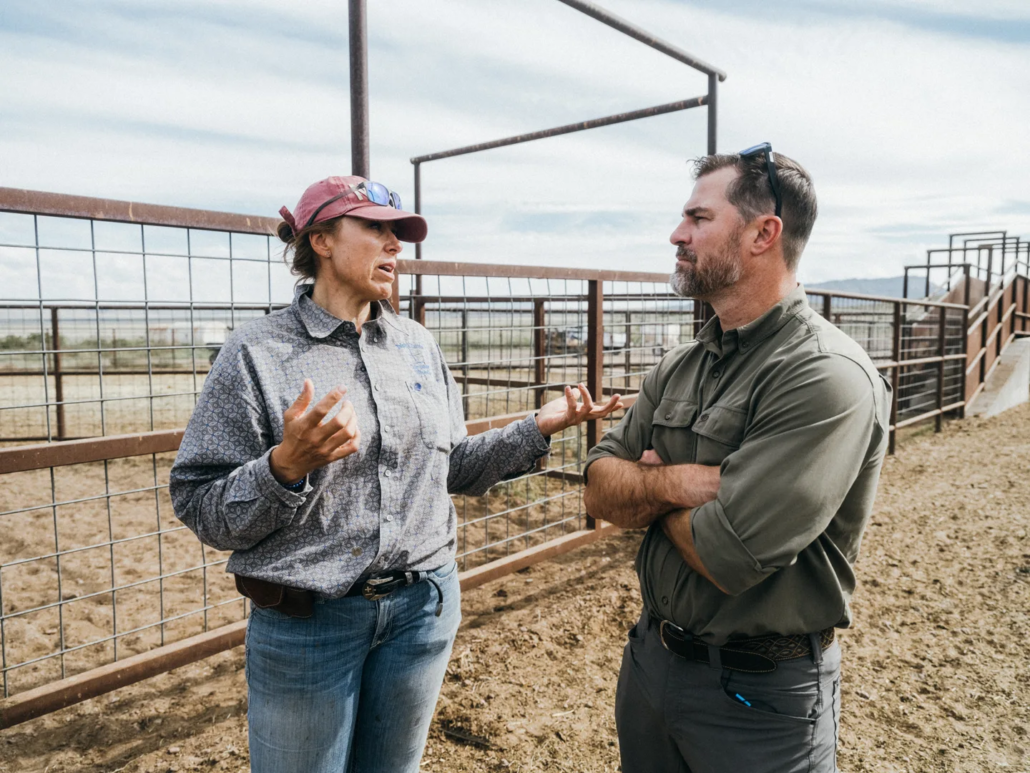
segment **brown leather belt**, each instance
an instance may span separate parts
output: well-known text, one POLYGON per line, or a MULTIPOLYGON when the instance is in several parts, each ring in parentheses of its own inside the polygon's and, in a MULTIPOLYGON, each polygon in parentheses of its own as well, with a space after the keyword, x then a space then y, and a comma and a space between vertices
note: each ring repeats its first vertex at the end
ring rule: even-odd
MULTIPOLYGON (((730 641, 718 649, 722 667, 732 670, 753 673, 767 673, 775 670, 778 662, 812 655, 812 638, 808 634, 774 635, 730 641)), ((672 653, 687 660, 706 664, 710 663, 709 645, 703 641, 670 622, 648 614, 649 625, 655 628, 659 633, 663 646, 672 653)), ((835 629, 831 627, 818 633, 820 647, 824 650, 835 641, 835 629)))
POLYGON ((308 590, 295 588, 268 581, 236 574, 235 579, 236 588, 244 596, 252 600, 255 606, 263 609, 270 608, 292 617, 301 618, 309 618, 313 615, 315 598, 313 593, 308 590))

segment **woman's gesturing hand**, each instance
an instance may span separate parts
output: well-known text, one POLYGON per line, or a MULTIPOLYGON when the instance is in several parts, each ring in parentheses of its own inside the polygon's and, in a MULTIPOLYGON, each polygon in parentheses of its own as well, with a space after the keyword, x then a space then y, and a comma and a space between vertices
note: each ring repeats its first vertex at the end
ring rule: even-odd
POLYGON ((326 421, 325 417, 347 392, 341 385, 335 388, 308 411, 314 395, 313 381, 306 379, 300 396, 283 414, 284 421, 283 440, 270 454, 270 467, 273 475, 280 483, 291 484, 302 479, 314 470, 354 453, 360 447, 360 433, 352 404, 345 400, 336 416, 326 421))
POLYGON ((576 389, 566 385, 564 392, 564 397, 558 398, 544 405, 537 414, 536 421, 542 435, 546 437, 588 420, 602 419, 615 410, 622 408, 621 395, 615 393, 605 405, 595 405, 587 388, 581 382, 576 389))

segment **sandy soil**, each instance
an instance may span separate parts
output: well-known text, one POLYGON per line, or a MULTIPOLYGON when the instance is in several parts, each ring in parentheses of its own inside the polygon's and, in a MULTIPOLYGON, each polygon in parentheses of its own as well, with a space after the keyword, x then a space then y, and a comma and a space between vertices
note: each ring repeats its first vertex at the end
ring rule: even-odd
MULTIPOLYGON (((886 465, 877 506, 859 564, 861 585, 855 600, 856 626, 841 635, 845 661, 840 766, 843 771, 947 771, 1030 770, 1030 613, 1030 543, 1026 538, 1030 497, 1030 406, 993 419, 951 423, 941 435, 923 434, 907 438, 886 465)), ((625 533, 465 594, 464 616, 423 764, 424 771, 617 771, 619 766, 612 706, 625 632, 639 614, 639 595, 631 561, 641 535, 625 533)), ((248 769, 242 650, 237 650, 5 731, 0 742, 0 771, 242 771, 248 769)))

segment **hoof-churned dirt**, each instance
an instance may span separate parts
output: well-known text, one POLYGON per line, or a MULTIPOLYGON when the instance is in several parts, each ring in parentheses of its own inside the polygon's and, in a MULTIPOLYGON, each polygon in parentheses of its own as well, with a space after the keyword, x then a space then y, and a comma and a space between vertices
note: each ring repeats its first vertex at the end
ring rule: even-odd
MULTIPOLYGON (((843 715, 838 763, 843 771, 1030 771, 1030 539, 1030 407, 1024 406, 989 421, 952 422, 941 435, 924 434, 907 438, 886 465, 875 512, 859 562, 860 586, 854 601, 855 627, 841 634, 844 662, 843 715)), ((464 616, 423 764, 423 771, 615 771, 620 770, 613 712, 615 686, 626 632, 639 614, 640 598, 631 562, 641 534, 624 533, 465 594, 464 616)), ((241 771, 247 769, 246 704, 242 651, 237 650, 0 733, 0 771, 241 771)))

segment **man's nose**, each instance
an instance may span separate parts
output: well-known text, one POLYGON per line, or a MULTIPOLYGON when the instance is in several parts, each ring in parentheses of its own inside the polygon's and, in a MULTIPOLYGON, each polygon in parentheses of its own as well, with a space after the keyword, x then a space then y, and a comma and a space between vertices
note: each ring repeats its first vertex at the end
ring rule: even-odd
POLYGON ((673 245, 688 244, 690 239, 689 233, 686 220, 684 219, 672 233, 670 236, 670 241, 673 245))

